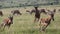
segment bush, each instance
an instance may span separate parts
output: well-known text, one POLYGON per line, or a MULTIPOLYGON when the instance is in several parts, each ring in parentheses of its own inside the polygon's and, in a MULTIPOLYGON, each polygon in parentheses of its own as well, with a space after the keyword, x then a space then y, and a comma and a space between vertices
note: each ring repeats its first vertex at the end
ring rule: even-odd
POLYGON ((2 5, 0 5, 0 10, 2 7, 2 5))

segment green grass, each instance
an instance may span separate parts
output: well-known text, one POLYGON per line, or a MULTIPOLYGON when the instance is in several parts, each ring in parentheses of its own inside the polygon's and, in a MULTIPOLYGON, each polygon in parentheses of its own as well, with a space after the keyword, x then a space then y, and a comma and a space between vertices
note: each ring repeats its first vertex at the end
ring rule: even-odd
MULTIPOLYGON (((60 15, 58 11, 56 12, 55 17, 55 21, 51 21, 51 23, 47 28, 45 32, 40 32, 39 29, 39 22, 35 23, 33 22, 34 20, 34 15, 33 17, 34 14, 31 15, 25 12, 25 9, 21 8, 8 8, 10 9, 6 8, 8 9, 0 9, 3 11, 4 15, 3 17, 0 17, 0 24, 4 18, 8 18, 7 17, 10 13, 11 10, 18 9, 23 13, 20 17, 20 15, 15 15, 14 18, 13 22, 14 22, 8 30, 7 26, 3 32, 0 28, 0 34, 60 34, 60 15)), ((45 18, 46 16, 43 14, 40 16, 45 18)), ((28 10, 30 9, 32 8, 28 8, 28 10)), ((50 9, 50 8, 49 7, 49 9, 50 9)), ((53 8, 52 7, 52 9, 53 9, 53 8)), ((56 7, 56 9, 57 9, 57 8, 56 7)))

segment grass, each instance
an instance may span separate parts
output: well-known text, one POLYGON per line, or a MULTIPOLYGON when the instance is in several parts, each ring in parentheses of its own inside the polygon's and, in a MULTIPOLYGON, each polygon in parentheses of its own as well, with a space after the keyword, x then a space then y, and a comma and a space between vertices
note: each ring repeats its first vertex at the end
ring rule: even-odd
MULTIPOLYGON (((55 17, 55 21, 51 21, 51 24, 47 27, 46 32, 40 32, 39 29, 39 22, 35 23, 33 22, 34 18, 34 16, 33 15, 35 14, 33 14, 31 15, 25 12, 27 9, 26 10, 23 8, 8 8, 4 9, 0 9, 1 10, 3 11, 4 15, 3 17, 0 17, 0 23, 2 23, 3 19, 8 17, 8 15, 12 13, 9 12, 16 9, 19 9, 21 11, 22 15, 21 16, 19 15, 15 15, 14 18, 13 22, 14 22, 8 30, 7 26, 4 31, 1 31, 1 28, 0 30, 0 34, 60 34, 60 15, 58 11, 56 12, 55 17)), ((41 17, 48 17, 46 15, 42 14, 41 17)), ((27 7, 29 11, 30 9, 31 11, 31 7, 27 7)), ((59 9, 57 6, 56 9, 59 9)), ((51 7, 50 8, 47 7, 49 10, 51 7)), ((53 7, 52 9, 54 9, 53 7)), ((32 7, 32 9, 33 9, 33 8, 32 7)))

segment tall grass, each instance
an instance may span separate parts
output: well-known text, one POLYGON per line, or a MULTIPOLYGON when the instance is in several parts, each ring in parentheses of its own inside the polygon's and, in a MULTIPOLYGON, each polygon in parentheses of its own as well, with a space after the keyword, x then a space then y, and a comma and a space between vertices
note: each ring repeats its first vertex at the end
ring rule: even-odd
MULTIPOLYGON (((40 32, 40 30, 39 30, 39 22, 37 22, 35 23, 33 22, 34 21, 34 14, 31 15, 28 13, 26 13, 24 8, 9 8, 9 9, 0 9, 1 10, 3 11, 4 15, 3 17, 0 17, 0 24, 4 18, 7 18, 9 14, 11 14, 10 12, 15 9, 19 9, 21 11, 22 15, 16 15, 14 16, 13 24, 11 26, 9 29, 6 27, 5 30, 3 31, 0 29, 0 34, 60 34, 60 15, 58 11, 56 12, 56 14, 55 14, 55 21, 51 21, 51 24, 47 28, 45 32, 40 32)), ((48 16, 45 16, 44 14, 41 15, 41 17, 44 17, 44 18, 48 16), (45 16, 45 17, 44 16, 45 16)), ((28 10, 31 10, 32 7, 27 7, 28 10)), ((49 8, 50 9, 51 7, 49 8)), ((47 7, 48 8, 48 7, 47 7)), ((53 8, 52 8, 53 9, 53 8)), ((57 9, 57 8, 56 8, 57 9)))

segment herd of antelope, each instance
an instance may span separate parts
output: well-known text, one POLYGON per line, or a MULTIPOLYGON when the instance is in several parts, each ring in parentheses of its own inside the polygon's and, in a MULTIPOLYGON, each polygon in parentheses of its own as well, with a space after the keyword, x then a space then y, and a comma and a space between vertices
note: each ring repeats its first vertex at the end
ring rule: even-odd
MULTIPOLYGON (((47 10, 47 11, 46 13, 45 9, 40 9, 39 11, 38 7, 33 7, 36 9, 29 11, 30 10, 26 10, 27 13, 28 11, 31 15, 34 11, 35 15, 34 23, 39 21, 40 29, 41 31, 45 31, 47 27, 51 22, 52 19, 54 22, 54 15, 56 11, 56 9, 52 10, 54 11, 47 10), (40 18, 41 14, 42 13, 43 13, 47 15, 47 18, 40 18)), ((0 28, 3 27, 5 27, 3 29, 6 27, 4 26, 8 26, 8 29, 11 25, 12 23, 13 25, 13 16, 14 15, 16 15, 14 14, 22 15, 22 14, 19 10, 15 10, 10 12, 13 14, 13 15, 10 15, 9 16, 8 18, 4 19, 0 26, 0 28)), ((3 12, 1 10, 0 12, 0 16, 3 16, 3 12)))

